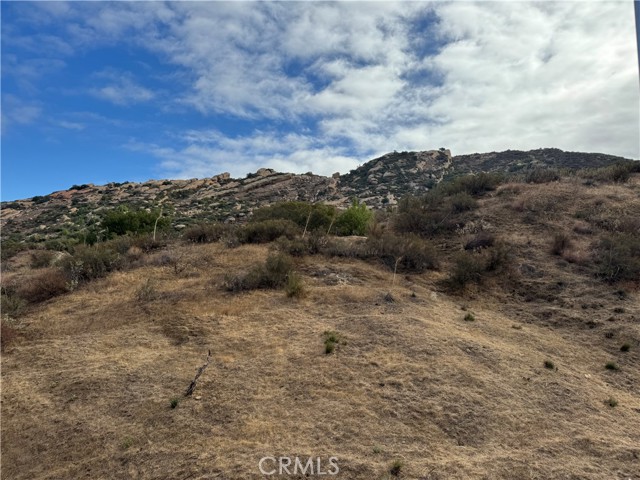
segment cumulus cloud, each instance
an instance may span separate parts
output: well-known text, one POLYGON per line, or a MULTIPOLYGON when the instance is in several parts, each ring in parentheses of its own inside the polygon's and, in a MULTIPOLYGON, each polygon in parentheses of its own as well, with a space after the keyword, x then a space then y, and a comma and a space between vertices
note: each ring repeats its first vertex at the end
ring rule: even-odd
MULTIPOLYGON (((226 170, 238 176, 266 165, 283 170, 325 173, 348 170, 363 160, 390 150, 449 148, 456 154, 516 148, 558 147, 568 150, 595 151, 640 158, 638 72, 633 11, 631 2, 277 2, 273 3, 221 2, 80 2, 59 6, 47 12, 48 17, 63 19, 65 34, 60 48, 87 49, 106 43, 121 43, 144 49, 177 72, 178 80, 168 102, 209 119, 228 118, 243 125, 242 135, 224 128, 176 131, 173 137, 159 130, 158 138, 133 140, 126 145, 156 155, 166 172, 180 176, 204 176, 226 170)), ((121 106, 157 100, 159 95, 128 76, 99 84, 90 93, 121 106)))

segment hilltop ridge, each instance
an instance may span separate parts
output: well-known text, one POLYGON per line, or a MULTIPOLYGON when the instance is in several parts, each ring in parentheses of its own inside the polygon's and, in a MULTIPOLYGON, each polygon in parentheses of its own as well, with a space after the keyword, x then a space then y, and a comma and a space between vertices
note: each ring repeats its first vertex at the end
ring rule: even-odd
POLYGON ((250 216, 254 209, 283 200, 320 201, 340 207, 348 206, 354 196, 374 208, 384 208, 395 205, 403 195, 421 195, 446 177, 469 173, 490 172, 524 173, 533 169, 547 167, 572 169, 597 168, 628 160, 621 157, 597 153, 566 152, 551 148, 528 151, 509 150, 502 152, 478 153, 467 155, 452 156, 450 150, 441 148, 437 150, 410 152, 392 152, 371 160, 344 175, 337 173, 329 177, 308 173, 303 174, 283 173, 267 168, 262 168, 244 178, 233 178, 226 172, 208 178, 180 180, 151 180, 141 183, 130 182, 114 183, 99 186, 91 184, 75 185, 68 189, 26 199, 2 203, 2 216, 0 223, 5 238, 23 239, 28 238, 34 241, 53 240, 65 234, 81 231, 98 222, 102 211, 122 205, 146 209, 162 207, 173 215, 173 228, 180 229, 195 222, 208 221, 236 222, 250 216))

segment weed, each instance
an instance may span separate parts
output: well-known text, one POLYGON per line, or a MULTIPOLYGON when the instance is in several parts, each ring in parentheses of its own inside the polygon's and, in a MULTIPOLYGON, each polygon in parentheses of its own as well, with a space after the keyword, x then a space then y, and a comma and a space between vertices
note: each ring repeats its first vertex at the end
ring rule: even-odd
POLYGON ((465 250, 477 250, 494 246, 495 239, 494 235, 489 232, 483 231, 475 236, 466 243, 464 247, 465 250))
POLYGON ((614 408, 618 405, 618 401, 615 398, 611 397, 603 403, 605 403, 607 405, 612 408, 614 408))
POLYGON ((142 286, 137 289, 135 293, 135 298, 137 302, 141 303, 145 303, 150 302, 157 299, 159 295, 155 287, 155 282, 151 279, 147 279, 142 286))
POLYGON ((4 352, 6 348, 14 342, 17 336, 17 331, 14 326, 9 323, 8 319, 3 318, 0 322, 0 351, 4 352))
POLYGON ((338 344, 341 343, 341 339, 338 333, 334 331, 325 331, 323 334, 324 338, 325 354, 330 354, 334 352, 338 344))
POLYGON ((287 297, 291 297, 300 298, 304 296, 305 292, 304 285, 301 276, 295 272, 291 271, 287 277, 287 280, 285 286, 285 292, 287 297))
POLYGON ((170 407, 171 409, 175 409, 179 404, 180 400, 179 397, 175 397, 170 400, 170 407))
POLYGON ((463 319, 464 321, 471 322, 475 321, 475 316, 471 313, 467 313, 463 319))
POLYGON ((618 371, 620 368, 615 362, 611 361, 605 364, 605 369, 614 371, 618 371))
POLYGON ((544 365, 545 368, 552 370, 556 369, 556 367, 553 361, 547 360, 545 360, 544 365))
POLYGON ((372 451, 374 454, 378 454, 382 453, 383 450, 382 447, 376 445, 372 449, 372 451))
POLYGON ((402 461, 400 460, 395 460, 391 465, 390 470, 389 468, 389 473, 394 476, 399 476, 404 465, 402 461))
POLYGON ((629 343, 625 343, 620 347, 620 351, 624 352, 628 352, 631 348, 631 345, 629 343))
POLYGON ((572 245, 571 239, 566 233, 560 232, 562 233, 556 233, 553 238, 551 246, 551 253, 554 255, 561 255, 572 245))
POLYGON ((21 315, 24 311, 28 303, 22 298, 18 296, 11 292, 7 292, 0 295, 0 312, 4 315, 15 318, 21 315))

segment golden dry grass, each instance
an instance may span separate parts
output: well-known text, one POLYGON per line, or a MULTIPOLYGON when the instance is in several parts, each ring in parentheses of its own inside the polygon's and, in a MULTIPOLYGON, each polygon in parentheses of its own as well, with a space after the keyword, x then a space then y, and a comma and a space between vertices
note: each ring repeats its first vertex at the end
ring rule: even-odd
MULTIPOLYGON (((21 319, 22 338, 2 356, 2 478, 20 479, 134 478, 143 479, 262 479, 257 463, 263 456, 339 457, 340 479, 390 479, 389 467, 396 458, 402 461, 401 479, 583 479, 640 478, 640 310, 637 291, 628 290, 623 300, 614 295, 618 289, 581 274, 583 266, 549 254, 549 233, 561 228, 571 233, 573 223, 547 207, 550 203, 575 211, 592 195, 569 182, 544 185, 522 185, 482 200, 483 218, 515 247, 520 289, 499 288, 491 284, 452 297, 438 285, 445 272, 398 276, 391 288, 392 272, 358 260, 313 256, 296 260, 308 293, 302 300, 291 300, 281 291, 261 290, 232 295, 219 288, 226 274, 243 271, 268 256, 268 246, 174 246, 169 250, 181 267, 158 265, 162 251, 148 257, 144 267, 116 273, 42 305, 21 319), (210 348, 213 360, 198 383, 194 398, 183 398, 173 410, 169 401, 182 395, 210 348), (522 197, 524 204, 543 209, 510 230, 513 219, 512 202, 522 197), (323 331, 338 331, 342 339, 334 354, 324 355, 323 331), (135 294, 150 278, 157 300, 141 300, 135 294), (603 365, 613 360, 621 370, 608 372, 603 365), (630 352, 619 352, 623 341, 632 344, 630 352), (545 368, 546 359, 553 362, 558 370, 545 368), (618 400, 615 408, 604 403, 611 398, 618 400), (471 311, 476 321, 462 320, 471 311)), ((626 187, 611 187, 609 208, 618 208, 638 191, 636 183, 626 187)), ((589 245, 574 233, 579 248, 589 245)))

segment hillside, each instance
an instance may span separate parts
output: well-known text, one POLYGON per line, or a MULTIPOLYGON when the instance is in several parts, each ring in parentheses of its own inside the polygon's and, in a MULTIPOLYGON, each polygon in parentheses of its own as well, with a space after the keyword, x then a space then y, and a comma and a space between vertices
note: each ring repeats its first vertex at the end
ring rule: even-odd
MULTIPOLYGON (((366 238, 285 231, 277 241, 254 243, 256 224, 216 226, 220 235, 171 237, 158 241, 129 237, 47 256, 40 250, 22 251, 3 264, 2 477, 16 479, 136 478, 145 479, 268 479, 257 468, 262 457, 321 458, 326 470, 329 457, 338 457, 339 479, 640 479, 640 173, 612 169, 565 175, 547 167, 526 178, 510 179, 488 175, 446 180, 428 196, 402 201, 394 213, 380 212, 366 238), (211 361, 190 398, 183 393, 211 350, 211 361), (50 290, 56 278, 71 274, 58 292, 50 290)), ((384 157, 344 177, 354 189, 363 178, 385 176, 380 161, 423 162, 421 153, 409 158, 384 157)), ((308 175, 308 182, 330 182, 308 175)), ((298 474, 283 478, 313 478, 298 474)))
POLYGON ((452 156, 447 149, 419 152, 393 152, 368 162, 347 174, 324 177, 310 173, 302 175, 276 172, 270 169, 261 169, 243 179, 233 179, 226 173, 203 179, 179 180, 155 180, 142 183, 126 182, 98 186, 90 184, 72 186, 70 189, 28 199, 2 203, 2 216, 0 220, 4 240, 26 241, 38 243, 54 242, 59 239, 72 236, 83 238, 89 230, 100 231, 100 220, 105 211, 124 205, 134 208, 155 209, 162 208, 172 219, 172 229, 177 231, 191 224, 204 221, 243 222, 256 208, 285 200, 318 201, 344 207, 349 205, 355 196, 375 209, 393 206, 403 195, 424 193, 443 179, 457 175, 482 172, 508 172, 512 174, 524 174, 537 168, 560 168, 579 169, 598 168, 626 160, 619 157, 601 154, 566 152, 556 149, 541 149, 527 152, 511 151, 458 156, 452 156))

